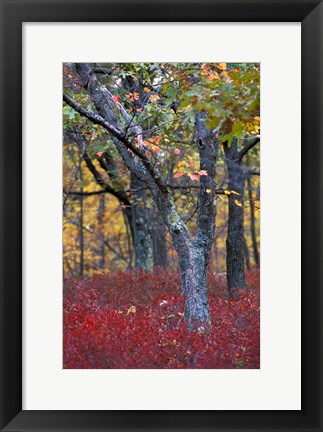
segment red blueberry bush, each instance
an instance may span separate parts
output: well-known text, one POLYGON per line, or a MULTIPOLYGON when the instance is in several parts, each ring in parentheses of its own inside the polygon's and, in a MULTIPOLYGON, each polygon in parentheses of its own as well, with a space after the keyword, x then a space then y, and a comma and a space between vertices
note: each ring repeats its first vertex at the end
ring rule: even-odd
POLYGON ((237 300, 227 298, 225 278, 209 273, 209 295, 212 326, 211 332, 205 333, 202 327, 196 333, 186 329, 183 314, 184 309, 179 276, 162 268, 149 275, 139 271, 104 274, 77 281, 70 279, 64 281, 64 368, 74 369, 117 368, 259 368, 260 346, 260 319, 259 272, 255 270, 247 274, 248 288, 237 300))

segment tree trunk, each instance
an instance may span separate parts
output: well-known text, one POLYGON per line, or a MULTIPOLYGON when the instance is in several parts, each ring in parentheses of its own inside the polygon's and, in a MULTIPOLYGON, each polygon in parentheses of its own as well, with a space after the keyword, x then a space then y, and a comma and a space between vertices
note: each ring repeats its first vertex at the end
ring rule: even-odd
POLYGON ((218 273, 220 272, 219 261, 219 250, 217 244, 217 237, 215 237, 214 242, 214 269, 216 273, 218 273))
POLYGON ((250 256, 248 247, 247 242, 244 236, 244 246, 245 260, 246 266, 249 271, 251 269, 250 256))
MULTIPOLYGON (((79 235, 80 255, 79 276, 81 278, 83 277, 84 271, 84 242, 83 221, 84 208, 83 203, 83 195, 80 195, 79 199, 80 201, 80 220, 79 235)), ((81 182, 81 185, 80 192, 83 193, 83 177, 82 168, 80 167, 79 177, 81 182)))
POLYGON ((254 259, 256 266, 259 266, 259 254, 257 240, 256 235, 255 220, 254 203, 252 195, 252 185, 250 175, 249 175, 247 179, 248 191, 248 195, 250 207, 250 229, 252 241, 253 249, 254 259))
MULTIPOLYGON (((98 229, 99 233, 103 238, 104 236, 104 223, 105 203, 105 196, 103 193, 100 197, 98 212, 98 229)), ((98 268, 102 270, 106 269, 105 268, 105 246, 103 242, 102 241, 99 245, 98 256, 99 254, 98 264, 98 268)))
POLYGON ((131 174, 131 178, 132 204, 131 208, 132 212, 133 234, 133 239, 135 254, 135 267, 140 268, 148 272, 152 271, 154 262, 153 259, 153 245, 151 231, 151 223, 148 210, 150 210, 145 207, 147 199, 146 185, 142 182, 133 174, 131 174))
POLYGON ((167 258, 166 235, 166 227, 157 209, 153 208, 151 220, 152 226, 153 251, 154 262, 154 266, 163 267, 167 267, 167 258))
POLYGON ((229 205, 228 230, 226 243, 227 255, 226 259, 227 271, 227 282, 230 295, 233 295, 237 289, 246 289, 244 265, 244 183, 245 179, 242 167, 239 161, 238 151, 234 148, 237 144, 233 142, 227 155, 226 160, 229 178, 228 190, 232 192, 229 196, 229 205))
POLYGON ((161 193, 156 187, 152 187, 152 191, 157 207, 172 238, 174 247, 179 258, 179 263, 185 306, 184 314, 188 329, 192 330, 200 328, 206 331, 210 328, 210 317, 207 293, 207 282, 206 271, 208 263, 205 257, 208 256, 196 240, 192 241, 185 224, 177 212, 171 192, 161 193))
POLYGON ((210 314, 208 302, 207 273, 207 267, 202 253, 197 247, 191 247, 186 257, 181 257, 181 252, 179 253, 180 259, 180 271, 185 301, 185 308, 184 315, 189 329, 197 329, 200 331, 207 332, 210 328, 210 314))

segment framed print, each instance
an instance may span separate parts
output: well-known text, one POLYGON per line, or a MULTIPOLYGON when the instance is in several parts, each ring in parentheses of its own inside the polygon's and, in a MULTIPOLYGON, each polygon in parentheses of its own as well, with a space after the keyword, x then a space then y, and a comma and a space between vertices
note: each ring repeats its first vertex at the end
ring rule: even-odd
POLYGON ((1 89, 2 106, 1 171, 1 341, 1 430, 257 430, 322 431, 322 287, 321 283, 322 57, 322 1, 233 1, 223 2, 107 1, 25 2, 1 1, 2 42, 1 89))

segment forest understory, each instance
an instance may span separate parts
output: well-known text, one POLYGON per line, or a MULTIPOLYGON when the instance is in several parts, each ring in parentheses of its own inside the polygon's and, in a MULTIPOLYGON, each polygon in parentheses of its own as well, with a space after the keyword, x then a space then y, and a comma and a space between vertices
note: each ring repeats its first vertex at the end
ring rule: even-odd
POLYGON ((70 278, 64 280, 64 369, 176 369, 180 368, 193 369, 197 368, 212 369, 252 369, 260 367, 260 293, 259 289, 260 275, 258 268, 246 272, 247 288, 239 293, 239 298, 233 299, 228 296, 225 274, 216 274, 209 271, 208 277, 211 330, 207 332, 202 326, 196 331, 190 331, 185 324, 183 299, 179 274, 163 268, 155 268, 153 273, 138 271, 97 274, 92 277, 77 280, 70 278))

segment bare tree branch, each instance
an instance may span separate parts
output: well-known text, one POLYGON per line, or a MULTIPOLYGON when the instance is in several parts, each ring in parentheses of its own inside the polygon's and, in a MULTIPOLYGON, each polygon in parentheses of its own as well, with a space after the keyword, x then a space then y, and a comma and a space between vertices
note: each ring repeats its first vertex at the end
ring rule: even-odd
MULTIPOLYGON (((96 191, 78 192, 80 191, 70 191, 69 194, 72 195, 78 195, 89 196, 102 194, 107 193, 111 193, 110 191, 103 189, 102 190, 96 191)), ((182 190, 199 189, 202 187, 198 185, 181 186, 177 186, 168 184, 167 187, 174 190, 182 190)), ((217 195, 229 195, 228 190, 224 189, 220 188, 222 189, 215 189, 214 192, 217 195)), ((125 190, 125 192, 131 192, 134 190, 132 189, 130 190, 125 190)), ((140 189, 148 189, 147 185, 145 187, 140 189)))
POLYGON ((241 161, 244 156, 258 143, 260 142, 260 137, 259 135, 257 136, 246 143, 240 151, 239 154, 239 161, 241 161))
MULTIPOLYGON (((101 190, 97 191, 90 191, 86 192, 72 191, 69 192, 70 195, 83 196, 87 196, 98 195, 107 193, 111 193, 106 190, 101 190)), ((64 193, 66 193, 65 190, 64 193)))
POLYGON ((76 221, 70 218, 67 218, 67 221, 72 224, 79 227, 92 234, 102 242, 107 248, 121 259, 126 262, 127 262, 127 260, 122 254, 117 251, 110 245, 106 239, 97 233, 92 229, 91 228, 80 224, 76 221))

